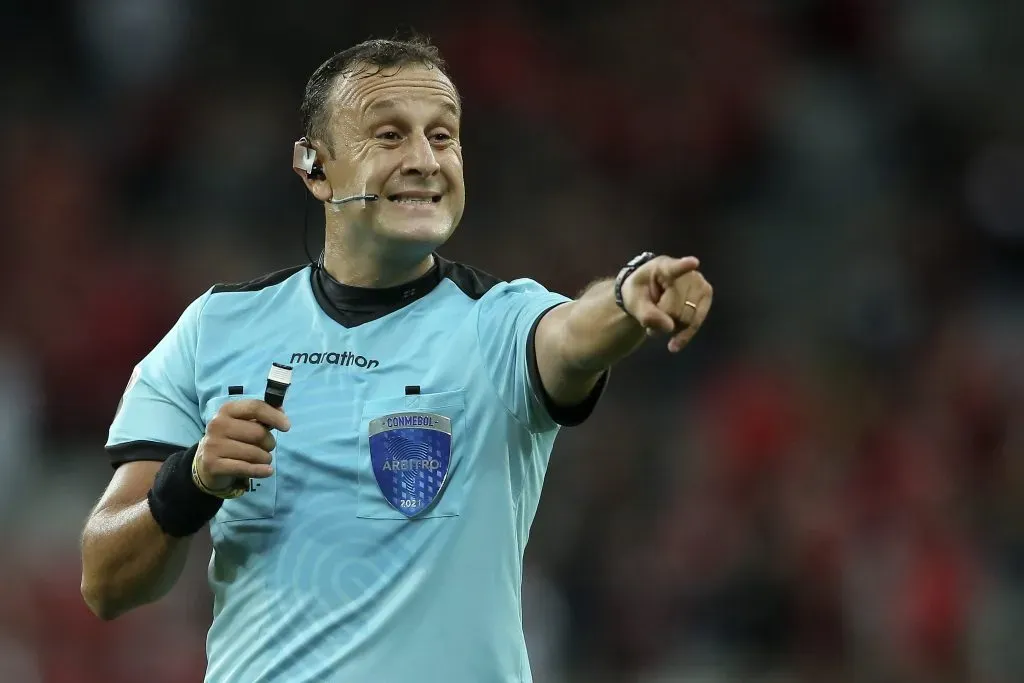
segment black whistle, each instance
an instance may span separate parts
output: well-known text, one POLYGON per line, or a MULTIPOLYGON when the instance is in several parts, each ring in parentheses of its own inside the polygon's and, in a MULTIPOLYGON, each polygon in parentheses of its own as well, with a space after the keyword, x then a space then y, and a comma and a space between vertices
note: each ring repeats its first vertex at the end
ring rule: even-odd
POLYGON ((286 393, 291 383, 293 367, 281 364, 275 362, 272 365, 268 375, 264 401, 273 407, 280 409, 283 404, 286 393))

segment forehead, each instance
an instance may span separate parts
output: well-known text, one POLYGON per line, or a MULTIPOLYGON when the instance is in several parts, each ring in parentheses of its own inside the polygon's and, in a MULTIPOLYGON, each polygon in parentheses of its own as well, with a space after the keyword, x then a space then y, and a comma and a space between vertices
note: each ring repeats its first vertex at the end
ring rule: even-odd
POLYGON ((451 81, 437 69, 419 65, 405 65, 400 67, 345 74, 341 75, 335 85, 335 105, 339 111, 362 117, 419 108, 440 109, 459 117, 461 111, 458 95, 451 81))

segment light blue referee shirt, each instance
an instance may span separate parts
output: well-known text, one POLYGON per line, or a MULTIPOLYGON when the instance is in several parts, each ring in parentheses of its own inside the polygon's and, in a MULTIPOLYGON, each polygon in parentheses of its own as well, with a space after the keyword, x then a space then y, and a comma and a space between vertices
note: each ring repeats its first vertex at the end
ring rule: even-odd
POLYGON ((421 279, 395 288, 370 290, 340 285, 321 269, 298 266, 245 284, 213 287, 192 303, 169 333, 136 368, 109 432, 107 448, 114 462, 161 459, 198 441, 224 401, 263 397, 267 373, 273 361, 295 367, 284 405, 293 428, 277 435, 273 477, 251 481, 251 490, 225 504, 210 525, 214 548, 208 573, 216 604, 207 644, 209 683, 520 683, 532 681, 520 615, 523 556, 559 425, 578 424, 590 414, 603 388, 604 380, 584 404, 568 410, 555 407, 539 385, 532 334, 543 313, 568 299, 526 279, 503 283, 480 271, 435 256, 435 268, 421 279))

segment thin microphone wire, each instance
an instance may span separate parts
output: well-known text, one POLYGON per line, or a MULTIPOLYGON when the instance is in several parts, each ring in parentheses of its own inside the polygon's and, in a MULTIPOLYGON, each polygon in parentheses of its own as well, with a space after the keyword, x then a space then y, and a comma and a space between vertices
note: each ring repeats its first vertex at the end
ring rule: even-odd
POLYGON ((309 248, 308 239, 309 215, 309 205, 312 200, 307 190, 303 187, 304 201, 304 215, 303 246, 308 260, 315 270, 320 267, 322 261, 323 251, 321 251, 321 259, 314 260, 309 248))
POLYGON ((377 201, 380 197, 375 194, 366 194, 362 195, 356 195, 339 199, 332 198, 326 201, 331 204, 338 205, 360 200, 367 201, 377 201))

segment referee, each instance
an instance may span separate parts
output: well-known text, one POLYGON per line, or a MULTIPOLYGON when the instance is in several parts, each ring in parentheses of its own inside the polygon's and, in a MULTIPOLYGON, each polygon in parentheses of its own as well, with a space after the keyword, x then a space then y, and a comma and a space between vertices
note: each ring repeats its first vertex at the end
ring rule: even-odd
POLYGON ((172 329, 134 369, 105 444, 115 469, 112 481, 86 522, 82 542, 83 598, 97 616, 108 620, 165 596, 182 569, 190 538, 209 523, 213 544, 208 578, 216 601, 207 643, 208 682, 522 683, 531 679, 520 614, 523 555, 558 427, 583 423, 598 401, 610 367, 652 335, 665 335, 669 352, 678 352, 698 330, 711 304, 711 290, 694 259, 642 254, 627 262, 617 276, 592 285, 575 301, 525 279, 506 282, 436 255, 460 222, 465 201, 459 96, 435 47, 420 40, 363 42, 330 58, 310 77, 302 106, 305 136, 295 143, 293 165, 311 194, 326 207, 326 245, 321 262, 286 269, 247 283, 214 286, 189 305, 172 329))

